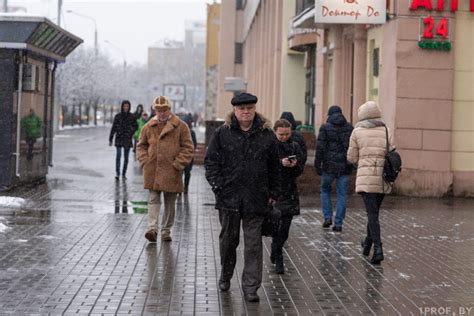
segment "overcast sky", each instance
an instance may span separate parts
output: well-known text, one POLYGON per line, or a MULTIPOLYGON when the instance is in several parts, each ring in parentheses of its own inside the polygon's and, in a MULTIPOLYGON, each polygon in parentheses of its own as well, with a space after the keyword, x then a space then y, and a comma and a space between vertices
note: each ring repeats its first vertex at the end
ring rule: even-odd
MULTIPOLYGON (((146 63, 147 57, 147 48, 163 38, 184 40, 184 20, 200 20, 206 22, 206 3, 212 3, 213 0, 90 0, 63 0, 63 10, 61 26, 84 40, 84 46, 93 47, 94 41, 94 21, 66 12, 70 10, 94 18, 97 24, 99 44, 99 49, 107 51, 116 62, 122 62, 125 57, 128 64, 139 63, 146 63), (106 39, 113 45, 105 43, 106 39)), ((8 0, 9 6, 20 6, 27 7, 28 13, 44 15, 57 23, 57 0, 8 0)))

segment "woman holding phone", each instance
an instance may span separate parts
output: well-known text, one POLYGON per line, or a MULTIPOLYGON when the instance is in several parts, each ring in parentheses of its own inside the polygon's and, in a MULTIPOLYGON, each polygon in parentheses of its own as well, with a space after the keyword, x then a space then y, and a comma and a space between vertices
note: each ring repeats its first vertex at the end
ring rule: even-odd
POLYGON ((278 171, 282 180, 282 190, 277 202, 273 206, 275 211, 280 215, 273 233, 271 256, 271 262, 275 264, 275 272, 278 274, 284 274, 283 252, 283 246, 288 238, 290 228, 293 216, 300 214, 299 201, 299 197, 296 182, 296 178, 302 174, 304 167, 303 153, 299 144, 291 140, 292 126, 290 122, 285 119, 280 119, 275 122, 274 127, 274 131, 278 140, 278 154, 280 163, 278 171))

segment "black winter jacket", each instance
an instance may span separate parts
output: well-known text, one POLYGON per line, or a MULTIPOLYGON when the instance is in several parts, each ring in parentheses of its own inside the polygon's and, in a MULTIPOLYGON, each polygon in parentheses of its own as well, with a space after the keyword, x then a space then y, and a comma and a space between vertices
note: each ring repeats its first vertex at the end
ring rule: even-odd
POLYGON ((271 123, 257 113, 251 129, 247 132, 242 131, 234 114, 231 113, 224 124, 216 129, 207 149, 204 163, 206 172, 206 178, 215 194, 216 202, 215 209, 237 211, 243 205, 243 212, 264 215, 269 211, 268 202, 270 197, 276 198, 278 196, 280 182, 278 176, 278 142, 271 128, 271 123))
POLYGON ((290 140, 286 142, 279 142, 278 146, 279 164, 279 172, 282 183, 281 184, 280 195, 274 207, 282 212, 282 216, 291 216, 300 214, 299 197, 296 181, 297 177, 301 175, 304 169, 303 154, 299 144, 290 140), (281 160, 291 155, 296 155, 297 163, 295 167, 285 167, 281 164, 281 160))
POLYGON ((319 131, 316 148, 315 165, 316 172, 320 174, 324 172, 337 176, 352 173, 352 165, 347 162, 347 152, 349 145, 349 141, 353 128, 351 124, 347 122, 342 113, 334 113, 328 117, 326 124, 322 124, 319 131))
POLYGON ((133 113, 123 111, 123 107, 122 105, 121 112, 115 115, 111 131, 110 130, 109 141, 111 144, 115 134, 115 146, 129 148, 133 146, 132 141, 133 136, 138 126, 135 116, 133 113))

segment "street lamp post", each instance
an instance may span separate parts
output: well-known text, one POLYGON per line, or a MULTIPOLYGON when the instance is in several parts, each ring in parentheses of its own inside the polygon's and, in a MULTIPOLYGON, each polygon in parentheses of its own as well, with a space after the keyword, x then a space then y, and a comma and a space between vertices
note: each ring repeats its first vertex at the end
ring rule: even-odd
POLYGON ((69 13, 85 18, 90 20, 93 21, 94 25, 94 46, 95 54, 97 57, 98 53, 98 37, 97 24, 95 18, 91 17, 92 16, 85 15, 81 13, 76 12, 72 10, 68 10, 65 12, 69 13))
POLYGON ((127 66, 126 55, 124 51, 118 46, 107 40, 104 41, 104 42, 110 45, 122 54, 124 60, 123 63, 123 67, 124 75, 126 75, 126 70, 127 66))

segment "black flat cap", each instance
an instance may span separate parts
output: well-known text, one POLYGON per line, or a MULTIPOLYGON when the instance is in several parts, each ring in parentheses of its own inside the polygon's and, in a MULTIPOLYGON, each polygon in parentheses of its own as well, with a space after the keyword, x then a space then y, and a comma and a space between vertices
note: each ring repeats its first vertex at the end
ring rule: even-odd
POLYGON ((248 104, 255 104, 258 102, 258 98, 255 96, 249 93, 242 93, 238 95, 237 95, 232 98, 231 103, 234 106, 236 106, 248 104))

